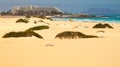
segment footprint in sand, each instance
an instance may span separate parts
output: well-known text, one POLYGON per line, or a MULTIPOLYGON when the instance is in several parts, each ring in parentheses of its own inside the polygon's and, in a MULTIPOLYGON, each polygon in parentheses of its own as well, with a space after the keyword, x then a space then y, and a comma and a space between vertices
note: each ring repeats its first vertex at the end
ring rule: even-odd
POLYGON ((53 47, 55 45, 51 44, 47 44, 44 46, 49 47, 53 47))

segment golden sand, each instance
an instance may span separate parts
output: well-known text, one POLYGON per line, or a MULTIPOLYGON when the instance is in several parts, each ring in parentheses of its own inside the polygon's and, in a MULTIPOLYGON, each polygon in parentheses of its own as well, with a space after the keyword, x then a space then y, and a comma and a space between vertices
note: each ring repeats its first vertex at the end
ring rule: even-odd
POLYGON ((42 20, 46 22, 44 23, 40 23, 34 24, 34 20, 39 21, 39 19, 37 18, 32 18, 28 21, 31 22, 26 24, 24 23, 15 23, 18 18, 0 18, 0 67, 120 67, 120 24, 118 23, 109 23, 115 28, 113 29, 95 29, 91 28, 97 23, 93 22, 79 22, 71 21, 73 22, 65 21, 56 21, 42 20), (13 31, 23 31, 29 28, 34 26, 38 26, 39 25, 47 25, 51 28, 46 30, 34 31, 36 32, 40 34, 40 35, 44 37, 44 39, 39 39, 34 37, 18 38, 2 38, 2 36, 6 33, 13 31), (78 31, 87 34, 92 35, 96 35, 104 38, 98 38, 80 39, 65 39, 59 40, 61 39, 55 39, 55 36, 59 33, 63 32, 64 31, 78 31), (104 31, 104 33, 102 32, 97 32, 100 31, 104 31), (45 24, 48 23, 50 24, 45 24))

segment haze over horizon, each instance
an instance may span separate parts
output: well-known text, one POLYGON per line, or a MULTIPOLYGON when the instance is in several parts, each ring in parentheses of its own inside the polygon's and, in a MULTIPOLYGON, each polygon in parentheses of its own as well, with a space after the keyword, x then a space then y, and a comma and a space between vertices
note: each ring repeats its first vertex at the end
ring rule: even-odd
POLYGON ((2 11, 6 11, 10 9, 14 6, 23 6, 28 5, 43 6, 55 6, 59 8, 63 11, 75 13, 79 13, 89 9, 92 8, 108 8, 118 10, 120 10, 119 6, 120 8, 120 0, 88 0, 90 1, 86 0, 11 0, 13 1, 9 0, 1 0, 0 3, 0 13, 2 11))

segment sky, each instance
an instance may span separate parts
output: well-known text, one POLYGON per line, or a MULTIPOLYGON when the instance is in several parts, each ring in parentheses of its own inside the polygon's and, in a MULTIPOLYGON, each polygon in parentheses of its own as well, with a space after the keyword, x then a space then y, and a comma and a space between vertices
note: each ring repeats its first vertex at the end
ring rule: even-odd
POLYGON ((120 0, 0 0, 0 13, 1 11, 5 11, 9 10, 14 6, 23 6, 28 5, 43 6, 55 6, 59 8, 60 9, 65 12, 78 13, 85 11, 91 8, 108 8, 118 10, 120 10, 120 0))

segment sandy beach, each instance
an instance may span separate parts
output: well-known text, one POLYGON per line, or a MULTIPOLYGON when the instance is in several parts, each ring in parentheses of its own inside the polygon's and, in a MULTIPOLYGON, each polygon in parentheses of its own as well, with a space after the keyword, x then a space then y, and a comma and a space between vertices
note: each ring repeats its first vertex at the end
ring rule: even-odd
POLYGON ((120 67, 120 23, 108 23, 114 28, 112 29, 94 29, 93 26, 99 23, 96 22, 89 22, 65 21, 52 21, 45 19, 35 18, 31 18, 29 19, 29 23, 16 23, 16 22, 20 17, 14 18, 16 17, 8 17, 4 18, 0 18, 0 67, 120 67), (31 27, 37 26, 40 25, 45 25, 49 26, 49 29, 34 31, 43 37, 45 39, 40 39, 33 36, 31 37, 23 37, 17 38, 11 37, 13 38, 2 38, 4 34, 14 31, 18 32, 19 31, 23 31, 31 27), (94 35, 100 37, 98 38, 90 38, 70 39, 55 39, 55 36, 60 33, 65 31, 76 31, 81 32, 88 35, 94 35), (45 22, 39 22, 40 21, 38 20, 42 20, 45 22), (35 21, 39 23, 34 24, 34 21, 35 21), (105 32, 100 32, 103 31, 105 32))

